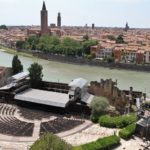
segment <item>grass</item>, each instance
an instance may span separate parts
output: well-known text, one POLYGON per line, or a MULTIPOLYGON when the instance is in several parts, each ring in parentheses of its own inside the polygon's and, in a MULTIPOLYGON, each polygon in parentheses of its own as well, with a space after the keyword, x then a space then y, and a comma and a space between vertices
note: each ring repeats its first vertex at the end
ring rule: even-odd
POLYGON ((10 54, 17 55, 15 54, 27 57, 33 57, 31 58, 35 57, 31 54, 26 53, 22 52, 15 51, 17 50, 15 49, 14 49, 6 47, 0 45, 0 49, 6 50, 5 51, 5 52, 10 54))

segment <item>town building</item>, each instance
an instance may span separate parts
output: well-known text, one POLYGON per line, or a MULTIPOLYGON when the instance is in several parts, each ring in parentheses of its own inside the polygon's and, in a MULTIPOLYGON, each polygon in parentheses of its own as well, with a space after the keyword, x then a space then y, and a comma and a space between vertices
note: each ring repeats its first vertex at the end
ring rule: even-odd
POLYGON ((64 31, 60 29, 61 25, 61 14, 59 13, 58 12, 57 25, 56 27, 55 23, 50 23, 50 26, 48 26, 48 11, 47 11, 45 2, 44 0, 41 12, 41 24, 40 28, 39 26, 33 26, 27 29, 27 35, 30 36, 34 36, 49 35, 53 35, 62 36, 64 31))
POLYGON ((48 10, 47 12, 45 2, 43 2, 43 6, 41 12, 41 35, 48 34, 48 10))
POLYGON ((60 29, 61 25, 61 13, 59 11, 57 18, 57 27, 59 27, 60 29))
POLYGON ((150 63, 150 48, 149 51, 147 49, 144 53, 144 62, 146 63, 150 63))

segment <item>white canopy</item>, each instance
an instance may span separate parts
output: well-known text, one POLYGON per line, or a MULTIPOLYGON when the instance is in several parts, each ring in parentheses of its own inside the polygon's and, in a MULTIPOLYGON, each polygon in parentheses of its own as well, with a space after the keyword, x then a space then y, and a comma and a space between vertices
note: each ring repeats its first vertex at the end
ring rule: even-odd
POLYGON ((27 78, 29 76, 29 72, 23 72, 19 73, 11 77, 10 78, 10 79, 15 80, 21 80, 27 78))
POLYGON ((48 91, 46 91, 34 89, 29 88, 31 89, 28 89, 22 92, 15 95, 15 99, 17 100, 31 102, 35 103, 48 105, 51 106, 60 107, 65 108, 69 101, 69 97, 68 94, 54 92, 48 91))
POLYGON ((82 78, 79 78, 75 79, 69 83, 69 86, 73 88, 78 88, 76 87, 82 88, 89 83, 88 82, 88 81, 82 78))

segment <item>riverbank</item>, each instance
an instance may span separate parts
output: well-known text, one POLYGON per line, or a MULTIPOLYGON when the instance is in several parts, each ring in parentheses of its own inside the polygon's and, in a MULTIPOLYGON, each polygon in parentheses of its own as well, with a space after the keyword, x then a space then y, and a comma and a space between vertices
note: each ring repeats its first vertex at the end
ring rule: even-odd
POLYGON ((19 52, 16 50, 11 48, 5 47, 1 45, 0 46, 0 51, 5 51, 5 52, 10 54, 17 55, 15 54, 27 57, 33 57, 33 54, 31 53, 19 52))
POLYGON ((134 71, 139 71, 150 72, 150 65, 142 65, 132 64, 116 63, 109 63, 96 60, 90 60, 81 58, 77 58, 68 56, 56 55, 41 53, 33 53, 34 56, 48 60, 52 61, 56 61, 64 63, 74 64, 81 65, 86 65, 98 67, 104 67, 112 69, 122 69, 134 71))
POLYGON ((46 53, 42 53, 29 51, 25 51, 23 50, 19 51, 19 52, 14 49, 12 49, 1 46, 1 50, 2 49, 6 50, 7 53, 13 54, 15 55, 16 54, 27 57, 32 57, 30 58, 36 57, 47 60, 51 61, 55 61, 63 63, 79 65, 86 65, 100 67, 104 67, 112 69, 121 69, 134 71, 149 72, 150 72, 150 65, 136 64, 132 64, 116 63, 110 63, 104 62, 97 60, 90 60, 81 58, 77 58, 69 56, 55 55, 50 54, 46 53))

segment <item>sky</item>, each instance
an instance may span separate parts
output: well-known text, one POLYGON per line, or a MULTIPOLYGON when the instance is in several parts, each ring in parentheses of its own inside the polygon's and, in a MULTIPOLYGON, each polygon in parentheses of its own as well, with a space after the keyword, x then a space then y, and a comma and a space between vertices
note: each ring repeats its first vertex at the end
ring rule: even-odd
MULTIPOLYGON (((46 5, 48 12, 48 24, 56 23, 57 19, 57 13, 61 11, 62 21, 62 25, 71 26, 83 26, 87 23, 90 27, 94 22, 95 26, 104 27, 124 27, 127 21, 130 27, 145 28, 150 28, 150 0, 45 0, 46 5)), ((13 25, 40 25, 40 11, 42 7, 43 0, 0 0, 0 24, 13 25)))

